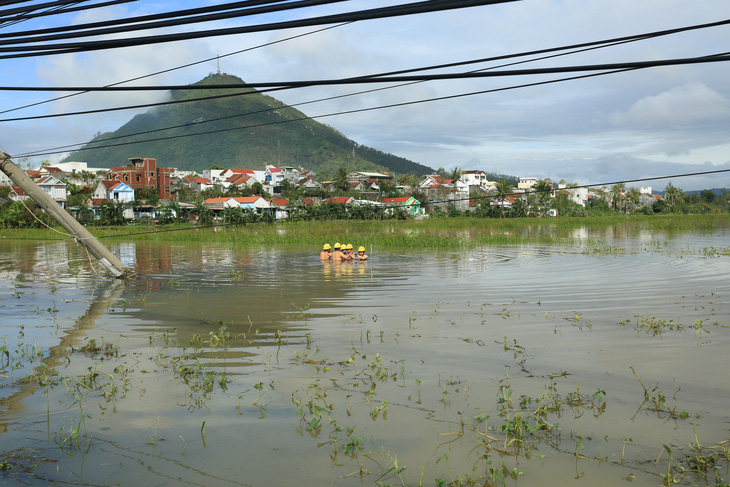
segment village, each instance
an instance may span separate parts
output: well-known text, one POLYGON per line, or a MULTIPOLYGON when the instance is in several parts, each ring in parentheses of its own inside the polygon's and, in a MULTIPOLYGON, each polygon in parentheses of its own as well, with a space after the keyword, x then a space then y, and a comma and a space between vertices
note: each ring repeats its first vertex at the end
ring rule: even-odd
MULTIPOLYGON (((345 209, 359 207, 380 208, 386 212, 398 211, 412 217, 424 218, 435 212, 446 212, 449 208, 464 212, 486 207, 498 208, 501 216, 515 209, 536 216, 558 216, 558 211, 550 202, 560 198, 579 208, 601 201, 608 207, 618 208, 621 200, 626 211, 630 201, 634 209, 649 206, 664 197, 652 193, 652 187, 632 188, 587 188, 561 182, 557 184, 534 177, 520 177, 516 185, 503 181, 489 181, 484 171, 454 169, 450 174, 442 170, 420 178, 411 175, 396 179, 392 174, 384 173, 340 170, 335 179, 321 179, 314 172, 293 167, 268 165, 262 170, 234 168, 204 170, 202 174, 158 166, 155 157, 130 158, 127 165, 108 169, 88 167, 86 162, 67 162, 54 165, 43 164, 38 170, 25 169, 26 173, 42 190, 79 219, 99 219, 104 204, 115 203, 126 219, 157 219, 171 211, 183 214, 195 214, 195 209, 207 209, 212 219, 219 219, 227 209, 240 209, 247 213, 278 220, 288 218, 298 209, 333 204, 342 205, 345 209)), ((0 195, 14 201, 28 200, 28 196, 0 172, 0 195)))

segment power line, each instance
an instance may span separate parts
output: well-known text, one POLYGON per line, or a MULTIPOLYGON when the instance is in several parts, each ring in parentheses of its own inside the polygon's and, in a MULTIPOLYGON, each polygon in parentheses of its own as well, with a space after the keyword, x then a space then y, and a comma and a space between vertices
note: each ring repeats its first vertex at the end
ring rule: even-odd
POLYGON ((13 54, 0 55, 0 59, 5 59, 96 51, 124 47, 138 46, 211 37, 313 26, 327 24, 388 18, 488 5, 518 1, 521 0, 426 0, 413 3, 316 17, 248 26, 215 29, 148 36, 140 36, 118 39, 110 39, 79 42, 58 43, 50 45, 29 45, 10 47, 0 47, 0 51, 13 54))
POLYGON ((155 14, 82 24, 55 27, 19 32, 0 34, 0 39, 23 37, 12 41, 0 41, 0 45, 7 45, 15 43, 44 42, 53 40, 123 33, 164 27, 226 19, 294 9, 340 2, 349 0, 298 0, 294 3, 287 0, 247 0, 242 1, 155 14), (98 30, 90 32, 82 32, 87 30, 110 26, 109 30, 98 30), (44 36, 40 34, 54 34, 62 33, 64 35, 44 36), (121 27, 127 24, 138 24, 133 26, 121 27), (215 12, 220 12, 215 15, 207 15, 215 12), (164 21, 157 23, 151 21, 164 21), (256 9, 251 7, 261 7, 256 9))
MULTIPOLYGON (((366 76, 354 78, 324 79, 300 81, 259 82, 207 85, 174 85, 115 87, 40 87, 0 86, 0 91, 86 91, 90 92, 147 91, 212 90, 254 88, 275 88, 284 89, 308 87, 397 82, 427 81, 537 75, 576 72, 633 69, 730 61, 730 51, 698 57, 632 62, 566 66, 513 70, 491 71, 474 71, 455 73, 400 76, 366 76)), ((0 119, 0 122, 56 117, 92 113, 98 113, 102 111, 144 107, 145 105, 48 115, 11 119, 0 119)), ((189 100, 196 101, 212 99, 217 97, 207 97, 189 100)))
MULTIPOLYGON (((80 11, 106 7, 126 3, 136 2, 138 0, 112 0, 92 5, 72 7, 66 7, 65 4, 76 4, 83 3, 77 0, 70 2, 61 2, 62 4, 44 12, 28 13, 40 8, 39 4, 31 8, 29 6, 25 12, 20 11, 21 15, 8 18, 4 17, 12 13, 9 9, 1 11, 0 22, 5 23, 10 23, 14 24, 34 18, 46 16, 62 14, 80 11)), ((5 37, 15 37, 24 33, 13 32, 15 33, 8 33, 0 34, 0 38, 5 37)), ((58 2, 50 2, 53 3, 60 3, 58 2)))
MULTIPOLYGON (((258 45, 209 58, 177 66, 171 68, 123 80, 106 86, 114 86, 125 83, 131 82, 193 66, 216 60, 222 58, 277 44, 343 26, 351 22, 347 22, 318 29, 304 33, 291 36, 277 40, 258 45)), ((58 97, 6 110, 0 112, 2 114, 36 106, 84 94, 86 92, 82 92, 58 97)))
MULTIPOLYGON (((58 33, 45 35, 33 35, 34 31, 0 34, 0 46, 45 42, 78 38, 102 36, 168 27, 201 23, 250 16, 342 2, 348 0, 299 0, 288 3, 280 3, 286 0, 249 0, 242 2, 204 7, 182 11, 177 11, 126 19, 118 19, 90 24, 59 27, 43 30, 58 33), (97 25, 107 25, 113 26, 84 32, 83 29, 90 29, 97 25), (250 6, 263 5, 255 8, 250 6), (152 22, 156 19, 166 19, 152 22)), ((56 44, 51 44, 43 48, 58 48, 56 44)))
MULTIPOLYGON (((406 106, 429 102, 460 98, 482 94, 498 92, 521 88, 530 87, 611 74, 627 71, 631 69, 626 69, 600 73, 595 73, 584 75, 505 87, 431 98, 358 109, 313 116, 306 116, 294 119, 259 124, 242 127, 237 127, 207 131, 193 134, 185 134, 138 141, 126 142, 95 147, 83 147, 77 151, 81 151, 136 144, 181 138, 240 130, 245 130, 257 127, 325 118, 341 115, 359 113, 382 109, 406 106)), ((14 157, 31 157, 61 153, 66 151, 55 152, 35 152, 17 155, 14 157)))
MULTIPOLYGON (((608 47, 631 42, 692 30, 712 27, 727 24, 730 20, 725 20, 717 22, 687 26, 678 28, 598 41, 594 41, 566 46, 556 47, 533 51, 503 55, 475 60, 470 60, 432 66, 382 73, 373 76, 384 76, 409 72, 437 69, 449 66, 463 65, 496 60, 500 60, 536 54, 544 54, 554 52, 559 53, 551 55, 482 69, 484 70, 500 68, 530 62, 608 47), (572 49, 579 48, 569 52, 558 52, 568 49, 572 49)), ((280 108, 297 106, 362 94, 405 86, 422 81, 417 81, 402 84, 330 97, 289 105, 285 105, 255 112, 251 112, 206 120, 201 122, 189 123, 161 128, 119 136, 106 138, 96 142, 106 141, 158 132, 166 130, 207 123, 275 110, 280 108)), ((47 150, 67 149, 83 145, 85 143, 77 143, 53 148, 47 150)), ((132 79, 133 80, 161 73, 167 71, 164 71, 132 79)), ((243 51, 238 51, 223 55, 226 56, 232 55, 243 51)), ((336 27, 332 26, 311 33, 336 27)), ((197 63, 211 60, 216 58, 209 58, 208 60, 201 61, 197 63)), ((1 113, 19 109, 15 108, 1 113)), ((276 42, 292 39, 288 38, 276 42)), ((67 96, 75 96, 79 93, 67 96)), ((263 46, 257 46, 250 49, 263 46)))

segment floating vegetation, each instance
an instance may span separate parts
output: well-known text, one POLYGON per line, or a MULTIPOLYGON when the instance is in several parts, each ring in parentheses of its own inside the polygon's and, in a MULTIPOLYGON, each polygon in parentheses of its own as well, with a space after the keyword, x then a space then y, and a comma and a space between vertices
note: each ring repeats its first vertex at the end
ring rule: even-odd
MULTIPOLYGON (((676 322, 671 319, 667 320, 650 315, 635 315, 633 323, 637 334, 645 334, 651 336, 660 336, 667 331, 692 331, 697 339, 699 344, 701 344, 700 337, 704 334, 709 334, 713 328, 728 328, 730 325, 725 325, 721 324, 717 321, 712 321, 708 318, 702 319, 696 319, 694 323, 687 325, 683 323, 676 322)), ((622 326, 626 326, 632 322, 629 320, 622 320, 617 323, 622 326)))

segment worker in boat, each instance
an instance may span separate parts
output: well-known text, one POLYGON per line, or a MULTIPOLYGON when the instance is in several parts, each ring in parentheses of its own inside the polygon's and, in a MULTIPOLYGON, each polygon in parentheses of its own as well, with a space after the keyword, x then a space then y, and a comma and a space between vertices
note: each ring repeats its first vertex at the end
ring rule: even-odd
POLYGON ((322 251, 320 253, 320 260, 330 260, 332 256, 331 253, 331 248, 330 244, 326 243, 328 244, 324 244, 322 251))
POLYGON ((346 259, 345 255, 342 251, 342 247, 340 243, 339 242, 334 244, 334 251, 332 254, 331 260, 335 262, 340 262, 346 259))
POLYGON ((361 245, 358 249, 358 253, 356 254, 356 258, 359 260, 367 260, 369 255, 365 254, 365 248, 362 246, 361 245))

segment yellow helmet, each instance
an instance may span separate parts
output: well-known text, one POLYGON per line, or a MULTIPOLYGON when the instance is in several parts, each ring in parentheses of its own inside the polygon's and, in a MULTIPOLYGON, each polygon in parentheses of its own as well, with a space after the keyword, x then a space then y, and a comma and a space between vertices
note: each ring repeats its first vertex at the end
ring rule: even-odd
POLYGON ((334 248, 336 249, 341 248, 341 244, 338 242, 334 244, 334 248))
POLYGON ((350 251, 351 250, 353 249, 353 245, 352 244, 348 244, 347 247, 350 251))
POLYGON ((325 244, 324 243, 323 250, 330 250, 331 247, 330 244, 325 244))
POLYGON ((358 252, 365 252, 365 248, 362 246, 361 245, 358 249, 358 252))

